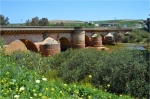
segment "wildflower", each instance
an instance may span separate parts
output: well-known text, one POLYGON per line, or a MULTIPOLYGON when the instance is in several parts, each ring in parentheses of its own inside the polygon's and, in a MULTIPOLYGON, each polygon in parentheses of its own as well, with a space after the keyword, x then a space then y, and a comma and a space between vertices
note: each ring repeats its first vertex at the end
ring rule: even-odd
POLYGON ((33 99, 33 97, 30 97, 30 99, 33 99))
POLYGON ((119 96, 122 97, 121 93, 119 96))
POLYGON ((34 89, 31 91, 35 92, 37 90, 34 89))
POLYGON ((39 96, 42 96, 42 93, 39 93, 39 96))
POLYGON ((48 88, 44 88, 47 90, 48 92, 48 88))
POLYGON ((107 84, 107 87, 110 87, 110 84, 107 84))
POLYGON ((47 99, 47 97, 46 96, 42 96, 42 99, 47 99))
POLYGON ((90 78, 92 78, 92 75, 87 76, 90 78))
POLYGON ((7 72, 6 71, 6 75, 9 75, 11 73, 7 72))
POLYGON ((67 84, 64 84, 64 86, 67 86, 67 84))
POLYGON ((88 99, 91 99, 92 97, 93 96, 88 96, 88 99))
POLYGON ((54 91, 56 89, 52 88, 51 87, 51 91, 54 91))
POLYGON ((20 87, 19 91, 23 91, 25 88, 24 87, 20 87))
POLYGON ((36 80, 36 83, 40 83, 40 80, 36 80))
POLYGON ((34 96, 37 96, 36 92, 35 94, 34 92, 34 96))
POLYGON ((73 91, 77 94, 79 93, 78 90, 73 91))
POLYGON ((20 95, 15 95, 14 98, 19 99, 20 95))
POLYGON ((43 81, 47 81, 47 78, 42 78, 43 81))
POLYGON ((73 86, 76 87, 76 85, 73 86))
POLYGON ((62 94, 62 91, 58 92, 61 94, 62 94))

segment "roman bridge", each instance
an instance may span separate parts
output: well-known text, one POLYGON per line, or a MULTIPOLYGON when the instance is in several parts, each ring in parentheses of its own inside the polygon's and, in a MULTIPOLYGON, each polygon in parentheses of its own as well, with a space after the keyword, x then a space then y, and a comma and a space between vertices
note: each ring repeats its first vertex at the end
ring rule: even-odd
POLYGON ((107 43, 106 39, 105 41, 105 36, 109 33, 115 34, 120 32, 123 33, 123 34, 133 30, 130 28, 120 28, 122 29, 114 28, 90 28, 72 27, 58 27, 40 26, 21 26, 13 27, 4 26, 0 27, 0 34, 6 43, 6 45, 8 45, 12 42, 16 40, 19 40, 23 42, 28 50, 31 50, 37 52, 41 50, 40 45, 47 44, 51 45, 50 49, 51 48, 53 44, 55 48, 56 43, 60 44, 60 49, 63 50, 67 49, 68 48, 83 48, 87 46, 93 46, 92 37, 95 34, 100 35, 102 39, 102 44, 107 43))

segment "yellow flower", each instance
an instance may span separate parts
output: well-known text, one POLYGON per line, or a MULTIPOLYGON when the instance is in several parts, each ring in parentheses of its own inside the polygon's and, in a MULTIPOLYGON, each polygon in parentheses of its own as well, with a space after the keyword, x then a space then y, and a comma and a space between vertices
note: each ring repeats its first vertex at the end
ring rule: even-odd
POLYGON ((6 75, 9 75, 11 73, 7 72, 6 71, 6 75))
POLYGON ((73 86, 76 87, 76 85, 73 86))
POLYGON ((73 91, 77 94, 79 93, 78 90, 73 91))
POLYGON ((64 86, 67 86, 67 84, 64 84, 64 86))
POLYGON ((107 84, 107 87, 110 87, 110 84, 107 84))
POLYGON ((121 93, 119 96, 122 97, 121 93))
POLYGON ((92 75, 87 76, 90 78, 92 78, 92 75))
POLYGON ((44 88, 47 90, 48 92, 48 88, 44 88))
POLYGON ((62 94, 62 91, 58 92, 61 94, 62 94))
POLYGON ((93 96, 88 96, 88 99, 91 99, 92 97, 93 96))
POLYGON ((42 96, 42 93, 39 93, 39 96, 42 96))
POLYGON ((34 92, 34 96, 37 96, 36 92, 35 94, 34 92))
POLYGON ((31 91, 36 92, 36 90, 34 89, 31 91))
POLYGON ((42 96, 42 99, 47 99, 47 97, 46 96, 42 96))
POLYGON ((51 87, 51 91, 54 91, 56 89, 52 88, 51 87))

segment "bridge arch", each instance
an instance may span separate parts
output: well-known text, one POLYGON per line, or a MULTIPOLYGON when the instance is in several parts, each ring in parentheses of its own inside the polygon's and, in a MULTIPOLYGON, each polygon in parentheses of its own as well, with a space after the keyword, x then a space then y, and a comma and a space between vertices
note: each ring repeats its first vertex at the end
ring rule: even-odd
MULTIPOLYGON (((26 48, 26 49, 34 52, 38 52, 38 48, 36 46, 32 41, 25 39, 17 39, 19 40, 15 40, 9 43, 8 44, 6 50, 9 50, 9 46, 14 46, 10 44, 14 43, 12 42, 22 42, 26 48)), ((15 50, 20 49, 20 50, 22 49, 18 47, 20 47, 19 43, 18 43, 12 48, 15 48, 11 50, 14 50, 17 49, 15 50)), ((20 44, 21 44, 22 43, 20 43, 20 44)))
POLYGON ((100 34, 102 35, 100 35, 102 40, 102 44, 105 44, 105 39, 104 35, 100 34))
POLYGON ((85 46, 87 47, 88 46, 92 46, 91 37, 90 37, 87 35, 85 35, 85 46))
POLYGON ((59 39, 61 50, 62 51, 64 51, 68 49, 69 48, 71 48, 71 43, 67 37, 60 37, 59 39))

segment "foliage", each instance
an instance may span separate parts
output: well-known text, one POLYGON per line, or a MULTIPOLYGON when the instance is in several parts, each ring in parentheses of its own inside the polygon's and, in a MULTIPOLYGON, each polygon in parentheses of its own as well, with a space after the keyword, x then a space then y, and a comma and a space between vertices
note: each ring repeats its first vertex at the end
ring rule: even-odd
POLYGON ((31 23, 29 19, 26 21, 26 25, 28 26, 31 26, 31 23))
POLYGON ((7 16, 6 19, 4 15, 0 15, 0 25, 4 26, 3 25, 5 26, 6 25, 10 24, 9 23, 9 18, 7 16))
POLYGON ((39 18, 38 17, 34 17, 33 19, 32 17, 31 24, 33 26, 39 26, 39 18))
POLYGON ((129 35, 123 37, 122 42, 129 43, 134 43, 141 42, 148 43, 149 42, 149 38, 148 38, 150 35, 147 31, 143 30, 138 30, 137 29, 133 30, 133 31, 129 33, 129 35))
POLYGON ((42 26, 48 26, 49 24, 49 22, 47 18, 42 18, 41 20, 40 18, 39 25, 42 26))
POLYGON ((33 19, 32 17, 31 23, 29 19, 26 21, 26 25, 29 26, 48 26, 49 24, 49 22, 47 18, 45 18, 39 19, 38 17, 34 17, 33 19))
POLYGON ((149 87, 148 80, 148 72, 147 67, 148 69, 148 63, 145 58, 145 54, 139 51, 135 50, 121 50, 115 51, 111 53, 101 52, 96 50, 90 49, 85 49, 87 50, 82 50, 78 51, 78 50, 67 51, 62 54, 58 54, 55 58, 55 55, 51 65, 55 66, 57 63, 57 69, 60 70, 59 75, 64 81, 68 83, 73 82, 79 82, 86 78, 88 75, 92 75, 92 83, 96 86, 98 87, 102 85, 102 88, 106 89, 111 92, 119 94, 123 93, 126 94, 130 94, 136 97, 148 97, 149 93, 148 92, 149 87), (108 84, 111 86, 107 87, 107 85, 108 84), (53 61, 57 60, 56 63, 53 61), (59 61, 60 59, 60 63, 59 65, 59 61))
MULTIPOLYGON (((123 95, 122 94, 118 96, 119 95, 110 94, 110 93, 99 90, 94 87, 87 85, 77 83, 71 84, 67 84, 61 81, 62 80, 47 78, 48 77, 45 73, 41 72, 40 70, 46 70, 44 71, 50 73, 50 71, 48 70, 54 71, 50 68, 52 66, 45 66, 44 68, 44 65, 50 65, 49 62, 52 58, 43 58, 39 55, 32 52, 15 52, 11 54, 7 54, 6 55, 4 51, 0 51, 0 66, 1 70, 0 75, 0 98, 3 99, 50 99, 48 98, 55 99, 68 99, 72 98, 77 99, 110 99, 134 99, 129 96, 123 95)), ((0 40, 1 48, 4 48, 0 40)), ((71 50, 67 53, 70 54, 71 56, 71 50)), ((63 57, 66 54, 66 53, 63 53, 63 57)), ((53 71, 52 73, 50 74, 54 73, 53 71)))

